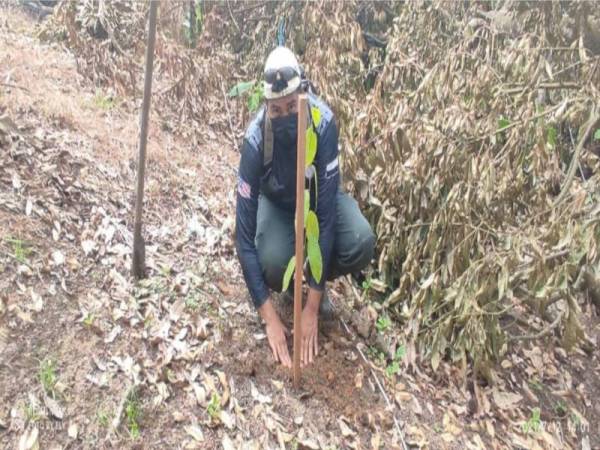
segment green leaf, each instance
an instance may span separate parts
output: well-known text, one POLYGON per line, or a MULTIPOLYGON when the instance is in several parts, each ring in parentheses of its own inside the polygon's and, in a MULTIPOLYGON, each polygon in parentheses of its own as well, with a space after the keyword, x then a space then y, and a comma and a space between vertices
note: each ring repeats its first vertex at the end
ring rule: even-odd
POLYGON ((308 238, 318 241, 319 237, 319 226, 318 219, 314 211, 309 210, 307 214, 306 227, 306 233, 308 238))
POLYGON ((314 239, 307 236, 307 251, 309 263, 312 275, 318 284, 320 283, 322 276, 322 271, 323 267, 322 258, 320 247, 318 241, 314 239))
POLYGON ((594 140, 600 140, 600 129, 597 129, 594 134, 594 140))
POLYGON ((557 137, 557 130, 553 127, 549 127, 548 129, 547 138, 547 142, 548 146, 550 149, 554 149, 556 145, 557 137))
POLYGON ((256 111, 260 106, 263 100, 264 96, 264 92, 260 84, 256 84, 253 88, 249 96, 248 101, 248 108, 250 112, 256 111))
POLYGON ((504 118, 500 118, 498 122, 498 131, 501 131, 506 128, 510 125, 510 121, 508 119, 504 118))
POLYGON ((306 157, 305 164, 308 168, 314 161, 316 155, 317 149, 317 136, 312 125, 306 131, 306 157))
POLYGON ((401 360, 405 357, 406 353, 406 348, 404 345, 400 345, 397 349, 395 353, 394 359, 397 361, 401 360))
POLYGON ((252 89, 255 84, 255 81, 244 81, 246 82, 241 82, 237 84, 229 91, 228 96, 231 97, 235 97, 240 95, 252 89))
POLYGON ((310 204, 310 194, 308 189, 305 189, 304 194, 304 225, 306 228, 310 204))
POLYGON ((389 377, 387 378, 391 377, 396 374, 400 371, 400 368, 398 362, 395 361, 391 363, 393 364, 388 365, 386 369, 386 375, 389 377))
POLYGON ((295 256, 292 256, 285 271, 283 279, 283 284, 282 291, 286 291, 288 289, 290 281, 295 269, 295 256))

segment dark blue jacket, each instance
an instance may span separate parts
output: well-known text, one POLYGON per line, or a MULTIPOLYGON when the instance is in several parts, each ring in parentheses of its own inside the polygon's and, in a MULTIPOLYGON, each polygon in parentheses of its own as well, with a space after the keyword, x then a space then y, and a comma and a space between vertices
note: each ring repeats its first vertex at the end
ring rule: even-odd
MULTIPOLYGON (((279 207, 291 211, 295 211, 296 156, 297 148, 281 148, 275 136, 273 148, 273 160, 267 167, 263 166, 263 127, 266 108, 263 106, 246 131, 241 150, 237 196, 236 221, 236 248, 246 282, 255 306, 259 308, 268 299, 269 291, 264 279, 255 244, 258 202, 259 193, 265 196, 279 207)), ((316 212, 319 220, 320 234, 319 241, 323 262, 322 282, 318 283, 311 277, 308 283, 311 287, 322 291, 327 277, 333 248, 336 213, 336 198, 339 182, 338 151, 338 130, 333 113, 327 105, 315 96, 309 94, 309 105, 319 107, 321 119, 316 129, 318 141, 317 152, 314 165, 316 169, 318 190, 317 207, 316 212)), ((311 198, 314 209, 314 194, 311 198)))

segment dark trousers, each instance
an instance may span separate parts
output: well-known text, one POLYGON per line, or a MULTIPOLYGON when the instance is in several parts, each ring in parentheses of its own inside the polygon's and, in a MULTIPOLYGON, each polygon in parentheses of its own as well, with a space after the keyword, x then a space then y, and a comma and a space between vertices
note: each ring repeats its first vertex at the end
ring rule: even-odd
MULTIPOLYGON (((279 208, 262 194, 259 198, 257 218, 257 229, 255 241, 264 277, 267 284, 271 289, 278 292, 282 290, 283 276, 289 261, 295 251, 295 231, 294 227, 295 217, 294 212, 287 211, 279 208)), ((375 237, 369 224, 360 211, 357 202, 346 193, 338 192, 336 199, 336 219, 334 243, 328 278, 330 281, 340 276, 360 271, 370 262, 373 256, 375 241, 375 237)))

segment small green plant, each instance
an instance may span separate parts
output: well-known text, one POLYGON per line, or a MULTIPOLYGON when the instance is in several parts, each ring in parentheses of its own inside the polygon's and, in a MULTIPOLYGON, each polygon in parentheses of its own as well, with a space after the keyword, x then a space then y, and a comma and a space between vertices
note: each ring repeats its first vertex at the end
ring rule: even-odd
POLYGON ((27 421, 32 422, 37 422, 41 417, 38 412, 38 408, 33 404, 30 402, 24 406, 24 411, 27 421))
POLYGON ((498 131, 501 131, 510 126, 510 121, 507 119, 503 117, 498 120, 498 131))
POLYGON ((187 309, 194 311, 198 310, 198 309, 200 305, 198 299, 198 295, 196 294, 191 294, 186 297, 185 301, 185 305, 187 309))
POLYGON ((140 430, 139 421, 141 417, 141 407, 137 396, 133 392, 128 398, 125 407, 125 414, 127 426, 130 436, 134 439, 139 438, 140 430))
POLYGON ((392 361, 386 368, 386 375, 391 378, 394 375, 400 372, 400 361, 404 358, 406 351, 405 347, 406 346, 402 345, 397 348, 392 361))
POLYGON ((248 96, 247 101, 247 106, 249 111, 252 112, 256 111, 262 103, 264 98, 264 91, 262 82, 258 81, 245 81, 237 84, 229 91, 228 96, 231 97, 237 97, 245 94, 248 96))
POLYGON ((211 398, 211 399, 207 407, 207 412, 211 419, 216 420, 220 417, 221 409, 221 404, 220 402, 221 400, 219 396, 216 392, 213 392, 211 398))
POLYGON ((23 264, 27 264, 27 259, 31 251, 22 240, 19 239, 9 238, 4 239, 12 246, 12 252, 14 257, 19 263, 23 264))
POLYGON ((107 428, 109 424, 110 418, 109 413, 103 410, 98 410, 96 415, 98 423, 103 427, 107 428))
POLYGON ((561 418, 566 416, 568 412, 568 407, 565 401, 561 399, 555 403, 554 408, 555 413, 561 418))
POLYGON ((367 297, 372 286, 372 281, 370 276, 365 280, 363 281, 361 285, 364 292, 364 296, 367 297))
POLYGON ((95 316, 93 313, 87 313, 84 319, 83 318, 83 322, 86 327, 90 327, 94 324, 95 316))
POLYGON ((261 82, 256 83, 250 92, 247 103, 248 108, 250 112, 254 112, 259 108, 263 101, 264 97, 264 90, 261 82))
POLYGON ((598 130, 595 130, 594 136, 594 140, 596 141, 600 140, 600 129, 596 129, 598 130))
POLYGON ((166 278, 170 276, 172 271, 172 268, 168 265, 164 264, 166 265, 161 265, 160 270, 160 275, 166 278))
POLYGON ((535 379, 534 379, 529 382, 529 384, 532 389, 536 390, 536 391, 540 392, 544 390, 544 386, 539 380, 535 379))
POLYGON ((104 95, 101 91, 97 90, 95 94, 94 99, 94 104, 98 107, 103 110, 109 110, 115 107, 115 101, 113 97, 109 95, 104 95))
POLYGON ((56 366, 54 361, 48 359, 41 362, 39 372, 39 376, 40 382, 45 392, 49 395, 53 397, 55 396, 55 391, 54 391, 57 381, 56 366))
POLYGON ((381 333, 387 330, 391 325, 391 319, 386 315, 382 316, 381 316, 377 319, 376 326, 377 330, 381 333))
POLYGON ((201 34, 203 29, 204 15, 203 0, 196 0, 189 11, 189 16, 183 23, 183 33, 187 44, 192 48, 196 46, 197 36, 201 34))
POLYGON ((523 424, 523 432, 527 434, 531 431, 536 432, 540 431, 542 427, 542 423, 540 418, 541 414, 541 409, 537 407, 532 409, 531 416, 528 421, 523 424))
POLYGON ((400 371, 400 367, 398 361, 394 361, 386 367, 386 373, 387 377, 391 378, 392 376, 396 374, 400 371))
POLYGON ((367 349, 367 355, 368 355, 370 359, 375 360, 376 364, 380 366, 385 366, 386 360, 385 354, 375 347, 370 345, 367 349))
POLYGON ((546 142, 549 149, 554 149, 556 146, 558 136, 556 128, 552 127, 548 127, 547 134, 547 138, 546 142))

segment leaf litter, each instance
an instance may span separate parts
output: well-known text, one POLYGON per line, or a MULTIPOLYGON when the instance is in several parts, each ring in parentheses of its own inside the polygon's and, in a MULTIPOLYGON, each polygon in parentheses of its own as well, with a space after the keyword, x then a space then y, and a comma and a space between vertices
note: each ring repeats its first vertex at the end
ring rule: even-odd
MULTIPOLYGON (((0 182, 9 189, 0 194, 1 230, 33 243, 34 252, 17 265, 2 242, 1 312, 10 330, 2 371, 16 368, 9 378, 27 380, 22 386, 3 389, 3 402, 16 412, 30 391, 39 392, 27 356, 58 352, 59 376, 67 380, 66 417, 97 417, 96 407, 108 399, 108 410, 117 410, 127 383, 140 384, 142 440, 164 439, 163 429, 175 429, 170 444, 194 447, 198 433, 190 434, 183 423, 200 428, 207 442, 219 442, 226 448, 274 448, 294 442, 309 448, 399 445, 390 420, 366 367, 346 356, 354 349, 340 330, 325 330, 322 341, 325 355, 305 375, 305 391, 291 392, 287 373, 273 363, 265 343, 251 338, 263 332, 251 315, 231 244, 235 155, 214 144, 216 136, 225 137, 227 118, 218 112, 223 100, 197 101, 236 60, 224 47, 236 38, 233 30, 217 43, 205 38, 210 57, 184 53, 165 37, 158 53, 172 73, 158 73, 156 104, 164 106, 163 127, 177 131, 177 145, 164 129, 151 134, 150 153, 159 155, 154 139, 173 149, 172 159, 151 160, 146 221, 149 280, 136 288, 128 277, 135 132, 124 124, 138 120, 126 100, 141 78, 141 64, 124 55, 140 55, 144 42, 137 30, 143 30, 144 5, 135 3, 125 16, 120 1, 99 12, 86 3, 67 5, 56 15, 78 57, 79 69, 116 88, 124 105, 101 115, 113 122, 86 124, 85 110, 79 119, 63 111, 33 105, 12 89, 13 106, 1 99, 3 160, 0 182), (110 47, 80 32, 76 17, 108 25, 110 47), (213 393, 222 398, 217 423, 206 412, 213 393), (182 127, 207 117, 214 117, 193 136, 182 127), (116 122, 128 144, 107 137, 116 122), (77 382, 102 375, 99 385, 77 382), (103 369, 89 355, 101 355, 103 369), (40 309, 31 291, 45 301, 40 309), (191 168, 192 176, 173 176, 191 168), (21 306, 33 301, 34 308, 26 311, 21 306), (214 165, 207 173, 206 154, 214 165), (108 153, 95 146, 98 137, 108 153)), ((394 12, 394 4, 318 3, 311 9, 298 5, 276 14, 304 18, 304 37, 296 27, 290 31, 295 46, 304 44, 314 79, 341 119, 342 141, 350 145, 344 168, 379 234, 378 291, 385 294, 383 305, 405 331, 382 341, 373 328, 382 308, 366 312, 362 337, 389 357, 406 340, 406 359, 399 362, 401 371, 388 378, 376 354, 371 362, 397 403, 408 442, 420 448, 501 448, 514 445, 529 448, 567 448, 598 439, 587 418, 599 418, 591 400, 600 387, 589 374, 598 373, 598 360, 579 348, 564 354, 552 333, 540 336, 546 346, 532 340, 507 353, 506 335, 541 334, 554 322, 567 349, 586 340, 597 344, 598 332, 592 305, 580 301, 572 269, 597 263, 593 194, 583 194, 598 181, 572 182, 572 209, 591 219, 585 228, 572 221, 571 210, 532 224, 540 234, 524 232, 521 222, 509 220, 498 227, 490 199, 515 195, 538 212, 554 199, 547 192, 515 191, 530 181, 552 186, 562 167, 557 154, 534 153, 522 177, 502 168, 500 153, 518 161, 524 149, 514 144, 524 132, 517 117, 532 117, 519 76, 497 83, 495 61, 505 69, 544 57, 522 32, 522 23, 549 23, 537 19, 553 10, 476 11, 457 4, 449 13, 437 3, 427 6, 416 3, 394 12), (476 100, 491 91, 497 120, 473 116, 472 100, 448 101, 470 90, 476 100), (514 314, 502 318, 485 303, 490 288, 499 296, 494 306, 512 305, 514 314), (486 61, 469 82, 452 77, 478 58, 486 61), (316 29, 336 37, 325 52, 308 39, 316 29), (548 301, 549 319, 531 310, 531 299, 548 301), (483 378, 470 376, 464 356, 483 358, 476 367, 483 378), (356 87, 363 73, 376 75, 371 90, 356 87), (484 255, 480 264, 466 265, 466 248, 484 255), (524 432, 536 426, 532 410, 540 405, 544 430, 524 432), (337 66, 356 76, 331 78, 337 66), (437 42, 420 50, 401 43, 437 42), (386 54, 368 45, 387 40, 386 54), (364 15, 374 21, 373 29, 362 29, 364 15), (465 147, 474 157, 469 164, 460 153, 465 147), (396 196, 386 197, 390 185, 400 186, 396 196), (516 92, 517 114, 508 108, 516 92), (426 121, 421 114, 424 106, 432 112, 426 121), (463 315, 446 313, 459 305, 463 315), (473 139, 485 145, 477 153, 473 139), (429 359, 435 371, 419 362, 429 359), (357 92, 354 98, 335 93, 357 92), (443 298, 442 307, 428 309, 443 298), (496 357, 505 373, 493 365, 496 357), (446 226, 459 231, 442 233, 446 226)), ((48 78, 31 87, 43 101, 72 78, 87 90, 74 62, 39 43, 31 44, 9 28, 2 30, 2 60, 10 63, 13 52, 38 54, 30 60, 54 59, 48 78)), ((256 2, 248 15, 241 4, 212 6, 205 26, 230 26, 229 13, 241 24, 239 32, 263 37, 277 26, 261 21, 269 4, 256 2)), ((551 57, 541 68, 550 79, 561 73, 577 77, 594 68, 587 35, 568 60, 551 57), (569 72, 567 64, 577 64, 581 73, 569 72)), ((581 126, 592 100, 577 101, 560 91, 549 110, 550 126, 581 126)), ((91 421, 78 434, 96 436, 98 445, 119 446, 128 437, 124 420, 116 434, 105 432, 98 421, 91 421)), ((265 39, 255 39, 238 76, 256 73, 267 51, 265 39)), ((528 137, 555 152, 565 146, 563 135, 528 127, 528 137)), ((10 418, 10 444, 39 440, 37 427, 20 434, 19 412, 10 418)), ((342 309, 356 293, 338 283, 332 297, 342 309)), ((65 442, 66 435, 40 428, 42 443, 65 442)), ((239 134, 248 116, 238 107, 234 120, 239 134)), ((176 5, 162 18, 179 20, 183 10, 176 5)), ((597 166, 592 153, 584 153, 584 169, 597 166)), ((582 92, 594 100, 598 93, 587 90, 582 92)), ((537 67, 524 67, 522 76, 537 67)))

